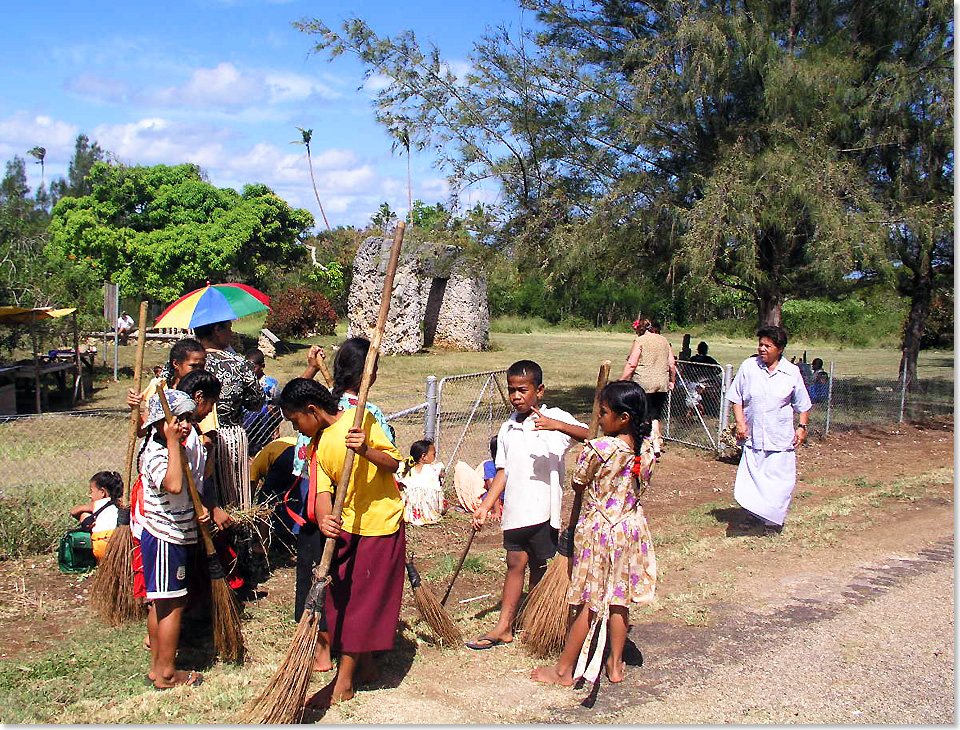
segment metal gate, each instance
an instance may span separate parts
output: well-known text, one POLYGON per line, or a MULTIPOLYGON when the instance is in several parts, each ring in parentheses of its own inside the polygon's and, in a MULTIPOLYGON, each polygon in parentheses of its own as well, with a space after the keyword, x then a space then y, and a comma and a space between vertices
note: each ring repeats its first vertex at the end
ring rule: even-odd
POLYGON ((719 365, 682 361, 678 361, 676 385, 669 393, 666 408, 661 420, 661 431, 664 438, 697 447, 721 451, 720 434, 728 422, 729 404, 726 400, 725 395, 730 382, 730 371, 719 365))

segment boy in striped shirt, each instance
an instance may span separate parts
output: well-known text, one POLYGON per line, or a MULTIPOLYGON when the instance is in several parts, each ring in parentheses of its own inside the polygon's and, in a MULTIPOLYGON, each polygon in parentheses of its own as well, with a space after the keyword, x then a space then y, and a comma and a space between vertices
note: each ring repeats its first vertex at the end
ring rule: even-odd
MULTIPOLYGON (((140 541, 149 610, 148 622, 151 656, 151 669, 148 675, 157 689, 166 689, 180 684, 197 685, 202 681, 202 674, 175 669, 175 659, 187 593, 187 569, 192 545, 197 543, 198 534, 195 514, 184 473, 183 457, 178 443, 183 442, 186 460, 196 483, 202 478, 205 462, 205 452, 192 424, 197 405, 191 396, 178 390, 166 390, 166 397, 176 421, 167 424, 157 393, 150 399, 147 421, 148 431, 142 454, 140 471, 143 488, 143 529, 140 541)), ((209 521, 209 514, 204 507, 200 520, 209 521)))

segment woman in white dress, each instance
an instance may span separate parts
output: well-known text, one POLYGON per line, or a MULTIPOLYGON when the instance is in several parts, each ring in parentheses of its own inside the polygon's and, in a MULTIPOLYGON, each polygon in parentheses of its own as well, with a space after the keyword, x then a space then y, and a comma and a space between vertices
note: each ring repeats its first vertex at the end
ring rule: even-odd
POLYGON ((736 478, 734 496, 739 504, 763 522, 766 534, 780 532, 796 485, 796 450, 806 439, 811 402, 798 367, 783 357, 783 351, 787 343, 787 332, 780 326, 766 326, 758 329, 758 354, 743 362, 727 394, 735 415, 737 440, 743 443, 743 451, 736 478), (794 413, 798 413, 798 425, 794 427, 794 413))

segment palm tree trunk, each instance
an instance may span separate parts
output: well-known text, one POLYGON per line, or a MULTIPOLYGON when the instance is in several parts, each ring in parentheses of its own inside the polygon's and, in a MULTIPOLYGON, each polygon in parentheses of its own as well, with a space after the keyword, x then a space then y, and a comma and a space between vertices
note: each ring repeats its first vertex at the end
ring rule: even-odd
POLYGON ((320 201, 319 195, 315 181, 314 173, 312 165, 312 159, 309 144, 305 144, 308 157, 308 162, 312 185, 319 208, 327 229, 330 230, 331 228, 326 216, 322 205, 320 201))

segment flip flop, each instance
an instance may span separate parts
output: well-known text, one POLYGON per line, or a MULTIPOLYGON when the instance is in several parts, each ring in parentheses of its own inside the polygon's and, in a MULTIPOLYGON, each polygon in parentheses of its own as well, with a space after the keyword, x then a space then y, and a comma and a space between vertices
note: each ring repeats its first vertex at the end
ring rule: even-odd
POLYGON ((203 682, 203 676, 201 673, 194 671, 189 671, 187 678, 184 682, 168 687, 159 687, 154 684, 154 688, 158 691, 165 691, 176 687, 183 686, 195 687, 200 686, 203 682))
POLYGON ((470 642, 466 642, 466 647, 476 650, 483 650, 488 649, 508 643, 500 639, 485 636, 470 642))

